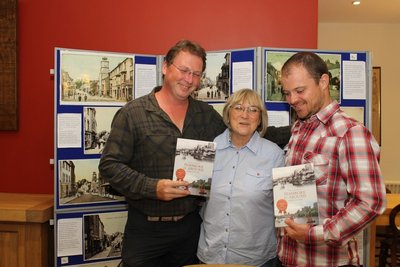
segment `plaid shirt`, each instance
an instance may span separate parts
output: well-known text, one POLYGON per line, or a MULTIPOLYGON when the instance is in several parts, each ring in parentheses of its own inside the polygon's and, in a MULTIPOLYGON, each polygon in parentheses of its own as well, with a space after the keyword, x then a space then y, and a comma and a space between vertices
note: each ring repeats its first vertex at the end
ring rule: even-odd
POLYGON ((159 106, 155 98, 155 92, 160 88, 156 88, 150 94, 132 101, 121 108, 113 119, 112 128, 100 161, 99 168, 101 176, 111 184, 113 188, 124 195, 129 205, 150 216, 162 216, 183 215, 198 209, 197 197, 190 196, 169 201, 163 201, 156 199, 156 185, 159 179, 171 179, 173 175, 176 142, 178 137, 185 138, 211 141, 226 129, 221 117, 211 106, 204 102, 189 98, 189 106, 185 119, 182 133, 159 106))
POLYGON ((380 214, 384 212, 386 206, 385 187, 378 162, 379 156, 379 146, 369 131, 360 123, 346 115, 340 108, 339 104, 335 101, 305 121, 298 120, 293 126, 292 135, 287 148, 286 165, 296 165, 310 162, 314 164, 317 183, 317 189, 320 221, 321 225, 311 227, 308 233, 308 239, 304 242, 298 242, 285 236, 282 229, 279 236, 278 254, 284 266, 305 266, 309 267, 320 266, 337 266, 349 264, 360 265, 358 246, 363 246, 354 237, 359 233, 380 214))

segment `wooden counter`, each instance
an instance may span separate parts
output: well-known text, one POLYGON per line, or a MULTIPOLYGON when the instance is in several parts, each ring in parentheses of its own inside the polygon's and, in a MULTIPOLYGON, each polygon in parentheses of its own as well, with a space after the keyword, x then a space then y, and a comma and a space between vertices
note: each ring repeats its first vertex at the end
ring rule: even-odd
POLYGON ((53 254, 49 240, 54 240, 50 234, 50 229, 49 221, 53 216, 53 210, 54 200, 53 195, 33 194, 0 193, 0 266, 5 267, 26 267, 24 266, 40 267, 52 265, 51 255, 53 254))

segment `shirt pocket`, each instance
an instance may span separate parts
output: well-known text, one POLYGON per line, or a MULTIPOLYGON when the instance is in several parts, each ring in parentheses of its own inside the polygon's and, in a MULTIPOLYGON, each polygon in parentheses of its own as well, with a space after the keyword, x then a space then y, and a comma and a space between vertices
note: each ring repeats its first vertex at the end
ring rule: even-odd
POLYGON ((322 185, 326 185, 328 180, 329 174, 330 159, 327 155, 319 154, 312 152, 306 152, 304 155, 304 159, 306 162, 313 163, 314 167, 314 171, 316 180, 316 184, 322 186, 322 185))
POLYGON ((272 188, 272 179, 271 174, 269 174, 266 170, 254 169, 249 169, 246 171, 245 184, 245 188, 250 191, 262 191, 271 190, 272 188))
POLYGON ((219 187, 222 188, 226 187, 227 183, 226 185, 227 181, 224 179, 222 179, 223 172, 223 168, 222 166, 218 166, 214 165, 212 178, 211 183, 211 191, 213 188, 215 189, 219 187))

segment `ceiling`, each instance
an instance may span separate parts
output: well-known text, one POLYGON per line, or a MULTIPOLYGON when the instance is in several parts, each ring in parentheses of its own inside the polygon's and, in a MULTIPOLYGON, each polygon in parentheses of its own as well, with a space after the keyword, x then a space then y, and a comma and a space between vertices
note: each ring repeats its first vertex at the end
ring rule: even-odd
POLYGON ((352 6, 352 0, 318 0, 318 22, 327 23, 400 23, 400 0, 361 0, 361 4, 357 6, 352 6))

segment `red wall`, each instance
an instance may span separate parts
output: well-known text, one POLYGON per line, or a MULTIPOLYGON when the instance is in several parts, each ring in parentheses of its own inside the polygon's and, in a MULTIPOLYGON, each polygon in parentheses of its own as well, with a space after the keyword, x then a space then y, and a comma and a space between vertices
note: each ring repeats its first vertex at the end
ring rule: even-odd
POLYGON ((212 0, 194 1, 186 0, 150 1, 120 0, 116 1, 94 0, 18 0, 19 60, 19 130, 15 132, 0 132, 0 168, 0 192, 31 193, 53 193, 54 181, 53 167, 49 162, 54 156, 54 81, 48 70, 54 68, 54 47, 92 50, 152 54, 164 54, 178 39, 187 38, 197 41, 204 46, 206 50, 217 50, 254 47, 307 48, 315 49, 317 45, 317 0, 252 0, 248 1, 228 0, 212 0))

